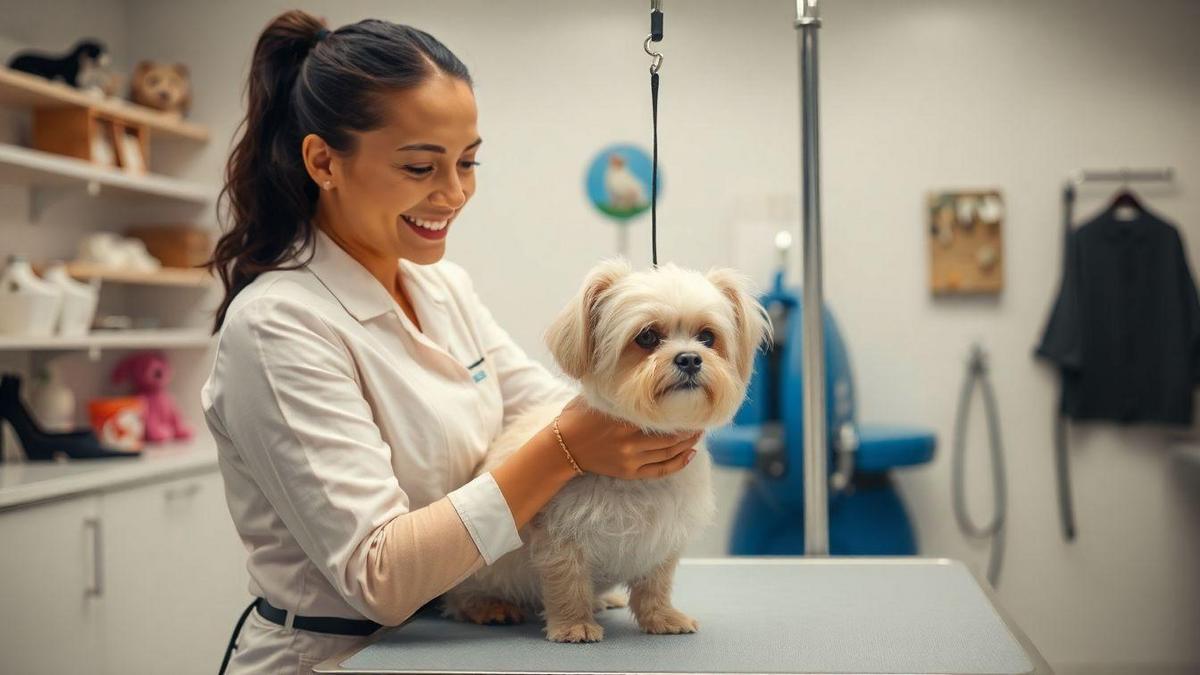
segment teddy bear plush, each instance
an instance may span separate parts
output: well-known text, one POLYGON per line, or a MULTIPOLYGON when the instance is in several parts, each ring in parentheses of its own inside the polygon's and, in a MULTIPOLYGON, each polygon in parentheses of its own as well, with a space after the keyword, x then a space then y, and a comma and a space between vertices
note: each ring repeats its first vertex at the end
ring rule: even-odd
POLYGON ((190 76, 188 68, 182 64, 166 64, 149 61, 140 61, 135 68, 130 81, 130 97, 134 102, 153 108, 182 115, 187 113, 191 100, 190 76))
POLYGON ((125 380, 131 381, 137 395, 144 399, 145 407, 144 441, 154 443, 173 440, 187 440, 193 436, 193 431, 180 415, 174 400, 166 386, 171 378, 172 371, 163 353, 156 351, 143 351, 128 356, 118 363, 112 374, 112 380, 115 384, 125 380))

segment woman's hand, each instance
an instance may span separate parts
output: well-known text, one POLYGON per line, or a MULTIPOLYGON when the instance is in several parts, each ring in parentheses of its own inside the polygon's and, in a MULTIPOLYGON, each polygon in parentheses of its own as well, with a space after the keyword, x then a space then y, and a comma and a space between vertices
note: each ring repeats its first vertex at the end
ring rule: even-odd
POLYGON ((559 417, 559 431, 576 464, 584 471, 622 479, 663 478, 684 468, 694 455, 693 447, 703 432, 683 432, 671 435, 646 434, 633 425, 606 415, 589 407, 581 396, 577 396, 566 405, 559 417))

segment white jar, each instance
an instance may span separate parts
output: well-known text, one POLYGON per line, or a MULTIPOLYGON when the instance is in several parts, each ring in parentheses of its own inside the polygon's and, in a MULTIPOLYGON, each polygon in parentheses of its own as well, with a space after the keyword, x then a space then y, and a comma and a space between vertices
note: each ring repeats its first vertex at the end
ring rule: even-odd
POLYGON ((14 255, 9 258, 8 265, 0 279, 0 335, 7 335, 27 337, 48 337, 53 335, 62 305, 62 290, 38 278, 23 257, 14 255))
POLYGON ((89 332, 98 302, 99 294, 98 283, 95 285, 79 282, 70 277, 64 264, 57 262, 44 272, 44 280, 61 290, 63 297, 63 302, 57 327, 57 333, 62 336, 77 337, 86 336, 89 332))

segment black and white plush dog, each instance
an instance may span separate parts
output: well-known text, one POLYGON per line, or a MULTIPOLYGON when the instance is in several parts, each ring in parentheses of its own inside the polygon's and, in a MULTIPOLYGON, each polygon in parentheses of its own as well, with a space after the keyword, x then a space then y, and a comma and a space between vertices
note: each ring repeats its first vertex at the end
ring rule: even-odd
POLYGON ((84 84, 80 77, 95 69, 107 69, 109 65, 109 55, 105 46, 96 39, 82 39, 64 56, 56 57, 30 50, 19 52, 10 59, 8 68, 36 75, 52 81, 58 79, 74 87, 83 88, 84 84))

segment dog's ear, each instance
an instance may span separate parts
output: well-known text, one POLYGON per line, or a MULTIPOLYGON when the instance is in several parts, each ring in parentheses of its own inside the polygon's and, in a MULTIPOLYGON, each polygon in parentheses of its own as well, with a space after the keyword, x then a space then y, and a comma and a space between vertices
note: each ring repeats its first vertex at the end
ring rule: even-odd
POLYGON ((603 294, 617 281, 632 271, 628 262, 621 257, 599 262, 588 274, 576 295, 551 323, 545 333, 545 342, 562 371, 572 378, 580 379, 591 369, 595 355, 594 332, 598 306, 603 294))
POLYGON ((705 276, 726 298, 733 310, 737 332, 734 348, 734 360, 742 381, 747 382, 750 378, 756 353, 758 349, 768 337, 772 328, 769 315, 765 309, 750 292, 750 279, 730 268, 713 268, 705 276))

